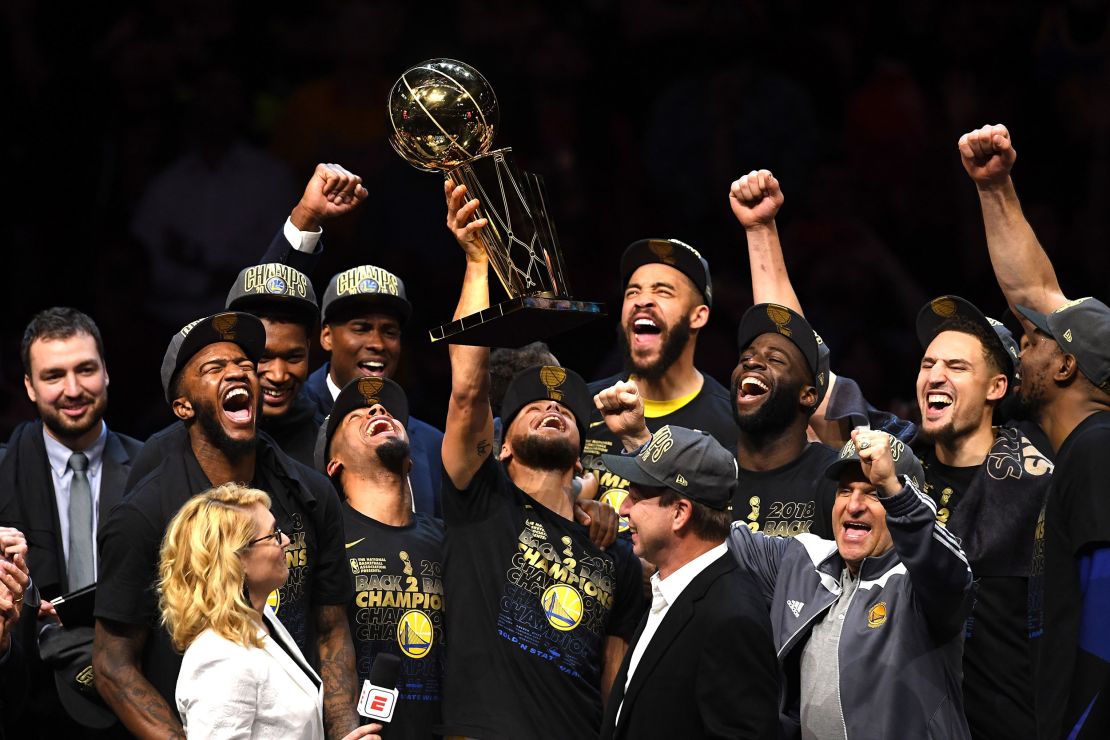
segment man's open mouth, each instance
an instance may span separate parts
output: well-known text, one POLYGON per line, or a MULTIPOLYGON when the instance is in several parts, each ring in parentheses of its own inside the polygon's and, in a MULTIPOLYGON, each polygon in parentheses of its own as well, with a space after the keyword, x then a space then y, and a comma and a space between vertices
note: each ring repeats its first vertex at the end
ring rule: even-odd
POLYGON ((560 415, 554 414, 549 414, 542 418, 537 426, 537 429, 553 429, 560 432, 566 430, 566 424, 564 420, 560 415))
POLYGON ((390 434, 395 432, 394 426, 391 420, 386 417, 377 417, 370 421, 366 428, 366 436, 373 437, 382 434, 390 434))
POLYGON ((935 419, 939 417, 954 403, 954 399, 950 393, 942 391, 929 391, 926 395, 926 402, 924 412, 926 419, 935 419))
POLYGON ((264 402, 270 405, 280 405, 289 400, 293 393, 293 386, 289 385, 281 388, 274 388, 263 386, 261 390, 264 402))
POLYGON ((252 418, 251 397, 247 388, 243 386, 237 386, 228 390, 224 395, 222 401, 222 408, 226 417, 236 425, 249 424, 252 418))
POLYGON ((366 376, 380 376, 384 375, 385 367, 385 363, 378 360, 365 360, 357 363, 357 367, 361 375, 366 376))
POLYGON ((842 526, 843 532, 842 539, 849 542, 856 542, 861 541, 867 538, 871 531, 871 526, 863 522, 855 521, 845 521, 842 526))
POLYGON ((737 401, 740 403, 750 403, 756 401, 770 392, 770 387, 768 383, 761 378, 755 375, 750 374, 741 377, 737 390, 737 401))

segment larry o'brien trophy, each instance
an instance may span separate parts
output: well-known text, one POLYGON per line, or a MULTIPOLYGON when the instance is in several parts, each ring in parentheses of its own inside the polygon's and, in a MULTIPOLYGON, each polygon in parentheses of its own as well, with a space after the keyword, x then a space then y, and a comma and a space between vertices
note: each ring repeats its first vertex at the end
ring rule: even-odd
POLYGON ((405 72, 393 86, 388 100, 392 131, 389 142, 407 162, 424 171, 442 171, 457 184, 465 184, 470 195, 481 200, 474 219, 486 217, 489 224, 480 232, 494 270, 509 299, 484 310, 430 330, 431 341, 492 347, 516 347, 557 334, 605 314, 603 304, 576 300, 572 297, 553 222, 549 218, 542 179, 517 168, 510 147, 490 151, 499 117, 497 98, 487 80, 470 65, 450 59, 434 59, 422 63, 405 72))

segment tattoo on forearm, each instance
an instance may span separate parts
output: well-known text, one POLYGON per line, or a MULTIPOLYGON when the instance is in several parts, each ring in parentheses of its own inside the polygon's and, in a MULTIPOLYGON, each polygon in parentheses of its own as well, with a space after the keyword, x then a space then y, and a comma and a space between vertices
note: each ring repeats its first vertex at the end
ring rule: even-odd
POLYGON ((488 454, 492 446, 490 440, 482 440, 477 443, 476 451, 479 457, 483 457, 488 454))
POLYGON ((97 676, 96 684, 98 691, 128 729, 137 736, 155 738, 186 738, 185 733, 176 713, 171 709, 162 696, 142 674, 137 661, 137 655, 141 651, 145 636, 121 636, 99 628, 97 636, 99 647, 95 669, 97 676))
POLYGON ((317 606, 318 647, 320 658, 320 671, 324 687, 324 715, 326 735, 330 738, 342 738, 358 727, 359 722, 355 710, 358 694, 354 650, 343 606, 317 606))

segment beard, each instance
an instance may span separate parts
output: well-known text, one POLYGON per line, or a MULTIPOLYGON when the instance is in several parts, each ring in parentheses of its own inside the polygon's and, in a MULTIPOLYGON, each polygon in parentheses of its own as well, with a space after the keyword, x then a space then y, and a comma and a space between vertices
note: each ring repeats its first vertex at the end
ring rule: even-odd
POLYGON ((940 444, 949 447, 959 440, 965 437, 976 429, 975 425, 958 425, 958 419, 951 418, 940 426, 934 429, 927 429, 923 420, 919 427, 921 439, 929 443, 940 444))
POLYGON ((662 377, 681 355, 691 335, 691 329, 685 321, 681 321, 674 326, 667 329, 663 341, 658 358, 646 365, 638 365, 632 354, 627 335, 623 326, 618 329, 618 339, 622 352, 626 374, 633 374, 647 380, 656 380, 662 377))
POLYGON ((101 423, 107 404, 107 389, 97 399, 87 393, 79 400, 91 403, 91 407, 85 417, 79 420, 72 420, 61 412, 56 405, 45 407, 40 406, 38 410, 44 424, 56 439, 61 440, 77 439, 87 433, 101 423))
POLYGON ((513 443, 512 448, 513 457, 524 466, 545 471, 564 471, 573 468, 578 458, 578 452, 566 438, 550 438, 538 435, 530 435, 526 434, 513 443))
POLYGON ((801 382, 790 384, 780 382, 768 393, 768 397, 755 412, 745 416, 740 414, 736 402, 738 391, 738 381, 732 384, 732 409, 735 422, 742 432, 754 437, 772 436, 784 431, 793 423, 800 412, 798 405, 799 393, 805 384, 801 382))
MULTIPOLYGON (((230 437, 226 431, 219 422, 218 417, 219 410, 216 405, 206 400, 190 400, 196 413, 194 418, 198 421, 207 438, 215 447, 226 455, 229 460, 234 461, 240 460, 247 454, 255 449, 256 437, 241 440, 230 437)), ((255 419, 259 418, 260 409, 255 408, 255 419)))
POLYGON ((408 442, 398 437, 394 437, 384 442, 376 448, 376 454, 381 464, 391 473, 398 475, 404 475, 406 465, 409 459, 410 447, 408 442))

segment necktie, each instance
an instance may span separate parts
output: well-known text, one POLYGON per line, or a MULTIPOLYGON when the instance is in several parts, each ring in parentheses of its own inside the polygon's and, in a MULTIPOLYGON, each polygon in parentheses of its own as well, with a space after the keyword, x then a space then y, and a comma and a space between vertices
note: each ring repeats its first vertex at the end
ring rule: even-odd
POLYGON ((70 456, 68 465, 73 472, 70 488, 68 515, 69 519, 69 549, 67 567, 69 589, 72 591, 94 583, 96 579, 94 564, 93 541, 93 497, 90 483, 87 475, 88 459, 84 453, 77 452, 70 456))
POLYGON ((652 579, 652 596, 651 613, 655 614, 663 610, 668 604, 666 598, 661 590, 658 581, 652 579))

